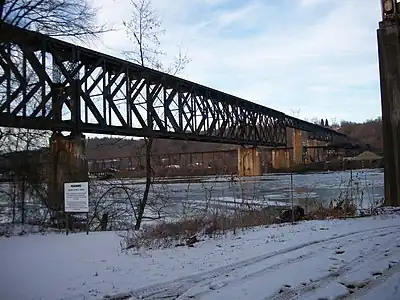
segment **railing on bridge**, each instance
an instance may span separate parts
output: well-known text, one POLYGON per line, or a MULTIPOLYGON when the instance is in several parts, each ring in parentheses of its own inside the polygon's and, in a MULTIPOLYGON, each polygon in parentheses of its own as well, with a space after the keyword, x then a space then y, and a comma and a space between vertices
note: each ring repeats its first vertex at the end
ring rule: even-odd
POLYGON ((288 116, 283 113, 207 87, 163 73, 40 34, 2 23, 0 29, 0 86, 2 94, 0 100, 0 126, 65 131, 162 138, 249 145, 255 145, 277 147, 287 145, 287 127, 309 132, 309 138, 330 142, 351 142, 347 136, 330 129, 288 116))

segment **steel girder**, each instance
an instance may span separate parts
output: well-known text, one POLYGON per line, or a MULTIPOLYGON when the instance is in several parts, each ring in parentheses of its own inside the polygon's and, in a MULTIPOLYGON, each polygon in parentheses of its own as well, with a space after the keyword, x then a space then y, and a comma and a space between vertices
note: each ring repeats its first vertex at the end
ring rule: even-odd
POLYGON ((2 23, 0 29, 0 126, 105 134, 161 138, 275 147, 287 145, 286 129, 289 127, 309 132, 309 138, 330 142, 338 140, 345 141, 348 137, 335 131, 288 116, 283 113, 207 87, 163 73, 40 34, 2 23))

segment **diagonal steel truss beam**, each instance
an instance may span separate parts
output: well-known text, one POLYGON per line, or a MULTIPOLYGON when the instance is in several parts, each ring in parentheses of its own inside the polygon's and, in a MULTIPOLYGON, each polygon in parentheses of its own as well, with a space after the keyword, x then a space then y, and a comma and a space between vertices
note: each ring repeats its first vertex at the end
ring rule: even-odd
POLYGON ((1 23, 0 28, 0 126, 19 127, 52 130, 61 130, 93 133, 162 138, 261 146, 278 147, 287 145, 287 128, 293 128, 308 132, 309 138, 330 142, 350 142, 348 137, 333 130, 288 116, 283 113, 207 87, 163 73, 40 34, 1 23))

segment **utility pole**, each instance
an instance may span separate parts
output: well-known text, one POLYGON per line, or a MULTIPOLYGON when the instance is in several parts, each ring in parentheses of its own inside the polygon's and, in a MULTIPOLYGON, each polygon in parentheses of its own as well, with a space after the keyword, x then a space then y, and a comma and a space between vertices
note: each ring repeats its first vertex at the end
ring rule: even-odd
POLYGON ((380 78, 382 117, 382 121, 384 156, 384 174, 385 196, 385 205, 390 206, 400 206, 400 5, 399 0, 381 0, 382 14, 382 20, 379 24, 379 29, 377 30, 379 59, 380 78))

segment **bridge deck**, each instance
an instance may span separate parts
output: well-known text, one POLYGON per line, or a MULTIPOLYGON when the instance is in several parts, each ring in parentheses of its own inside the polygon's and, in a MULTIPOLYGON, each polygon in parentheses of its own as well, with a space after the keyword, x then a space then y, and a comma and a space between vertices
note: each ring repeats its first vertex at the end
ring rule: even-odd
POLYGON ((106 134, 177 139, 184 140, 279 147, 287 145, 287 128, 295 128, 309 133, 309 138, 330 142, 352 142, 347 136, 333 130, 292 117, 278 111, 189 81, 62 41, 34 32, 17 28, 2 22, 0 26, 0 82, 2 95, 0 102, 0 126, 106 134))

